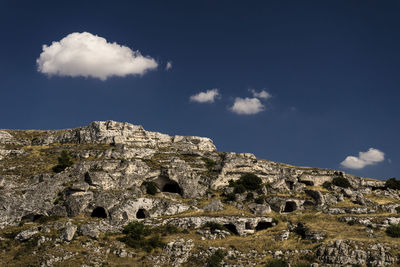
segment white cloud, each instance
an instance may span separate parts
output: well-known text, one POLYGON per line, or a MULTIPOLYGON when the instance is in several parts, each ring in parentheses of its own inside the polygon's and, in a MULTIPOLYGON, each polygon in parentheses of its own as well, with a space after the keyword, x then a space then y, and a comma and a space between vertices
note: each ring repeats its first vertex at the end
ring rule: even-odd
POLYGON ((97 78, 104 80, 112 76, 142 75, 149 70, 157 68, 158 64, 153 58, 146 56, 142 56, 139 51, 133 51, 128 47, 120 45, 116 43, 109 43, 106 39, 87 32, 80 33, 76 32, 68 35, 59 41, 55 41, 49 46, 43 44, 43 51, 37 61, 39 72, 50 75, 68 76, 75 77, 80 76, 97 78))
POLYGON ((253 95, 253 97, 264 99, 268 99, 272 97, 271 94, 270 94, 264 90, 263 90, 259 92, 257 92, 253 89, 249 89, 249 90, 253 95))
POLYGON ((214 89, 208 90, 205 92, 201 92, 195 95, 191 96, 190 97, 190 101, 202 103, 213 103, 217 97, 221 96, 220 95, 217 88, 214 89))
POLYGON ((168 61, 166 65, 165 70, 168 70, 172 68, 172 62, 170 61, 168 61))
POLYGON ((365 167, 365 166, 372 165, 376 163, 384 161, 384 152, 381 151, 377 149, 371 148, 366 152, 359 152, 359 156, 358 157, 352 156, 347 156, 344 161, 341 162, 341 165, 346 168, 353 169, 361 169, 365 167))
POLYGON ((255 98, 244 98, 236 97, 233 106, 229 109, 233 112, 242 115, 249 115, 256 114, 264 110, 264 106, 260 101, 259 99, 255 98))

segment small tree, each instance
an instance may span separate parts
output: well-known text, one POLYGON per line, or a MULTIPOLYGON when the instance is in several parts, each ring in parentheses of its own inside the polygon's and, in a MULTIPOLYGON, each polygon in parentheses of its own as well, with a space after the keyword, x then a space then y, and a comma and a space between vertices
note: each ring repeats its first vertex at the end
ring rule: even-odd
POLYGON ((393 225, 389 226, 386 230, 386 233, 390 236, 395 238, 399 238, 400 236, 400 224, 396 224, 398 225, 393 225))
POLYGON ((351 185, 348 179, 347 179, 343 177, 336 177, 332 180, 332 184, 336 186, 344 188, 348 188, 352 186, 351 185))
POLYGON ((69 151, 63 150, 58 158, 58 165, 57 165, 53 167, 53 171, 57 173, 64 171, 67 167, 69 167, 73 165, 73 161, 72 158, 68 152, 69 151))
POLYGON ((148 182, 147 181, 145 185, 146 189, 146 193, 151 195, 155 195, 158 191, 158 189, 156 183, 152 181, 148 182))
POLYGON ((385 186, 387 188, 398 190, 400 190, 400 180, 396 180, 396 178, 391 178, 386 181, 385 186))

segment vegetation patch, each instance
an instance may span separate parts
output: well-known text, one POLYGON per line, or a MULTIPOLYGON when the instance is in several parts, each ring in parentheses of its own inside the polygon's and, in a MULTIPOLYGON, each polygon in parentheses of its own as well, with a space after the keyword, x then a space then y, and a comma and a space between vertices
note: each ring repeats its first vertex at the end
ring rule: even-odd
POLYGON ((65 150, 63 150, 58 158, 58 163, 57 165, 53 167, 53 171, 57 173, 59 173, 63 171, 68 167, 69 167, 73 165, 73 161, 71 155, 65 150))
POLYGON ((289 265, 287 261, 282 259, 270 259, 270 261, 269 259, 265 265, 265 267, 288 267, 289 265))
POLYGON ((147 252, 151 252, 154 248, 161 248, 166 245, 161 239, 157 232, 155 235, 151 235, 152 233, 152 229, 142 223, 138 222, 132 222, 124 227, 123 231, 124 237, 120 238, 120 240, 130 247, 137 249, 143 250, 147 252))
POLYGON ((242 175, 239 179, 235 181, 231 180, 229 182, 229 186, 233 187, 240 192, 244 189, 244 191, 254 191, 260 189, 261 189, 262 184, 262 180, 256 175, 251 173, 247 173, 242 175))
POLYGON ((386 181, 385 186, 387 188, 396 190, 400 190, 400 180, 396 180, 396 178, 391 178, 386 181))
POLYGON ((207 264, 208 267, 221 267, 222 265, 222 261, 226 255, 226 254, 223 250, 219 249, 213 253, 209 258, 207 264))
POLYGON ((390 236, 395 238, 399 238, 400 236, 400 224, 396 224, 398 225, 393 225, 389 226, 386 230, 386 233, 390 236))
POLYGON ((155 195, 158 191, 158 188, 155 182, 151 181, 147 182, 145 182, 146 193, 151 195, 155 195))
POLYGON ((352 186, 351 185, 348 179, 347 179, 343 177, 336 177, 332 180, 332 184, 336 186, 344 188, 348 188, 352 186))

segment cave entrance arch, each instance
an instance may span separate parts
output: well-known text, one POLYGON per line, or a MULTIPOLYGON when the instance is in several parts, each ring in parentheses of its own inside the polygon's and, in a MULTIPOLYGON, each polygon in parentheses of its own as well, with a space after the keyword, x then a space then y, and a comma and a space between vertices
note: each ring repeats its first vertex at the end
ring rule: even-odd
POLYGON ((96 207, 92 212, 91 217, 100 218, 107 218, 107 214, 105 209, 102 207, 96 207))
POLYGON ((273 223, 269 222, 262 221, 260 222, 259 222, 256 226, 255 230, 258 231, 270 228, 273 226, 273 223))
POLYGON ((170 179, 166 176, 163 176, 161 175, 154 181, 157 185, 160 188, 161 192, 165 192, 176 193, 180 195, 184 194, 182 189, 177 182, 170 179))
POLYGON ((148 214, 146 210, 142 208, 138 209, 138 210, 136 214, 136 218, 139 219, 143 219, 148 217, 148 214))
POLYGON ((240 235, 239 234, 236 227, 233 223, 230 223, 222 225, 228 230, 234 234, 236 235, 240 235))
POLYGON ((286 201, 285 206, 283 212, 292 212, 296 210, 297 210, 298 206, 297 208, 297 205, 295 201, 286 201))

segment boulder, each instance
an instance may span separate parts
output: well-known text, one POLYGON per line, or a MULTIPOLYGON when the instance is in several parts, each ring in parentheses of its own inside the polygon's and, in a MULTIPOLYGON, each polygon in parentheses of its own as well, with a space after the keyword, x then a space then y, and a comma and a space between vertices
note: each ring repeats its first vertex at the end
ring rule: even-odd
POLYGON ((77 226, 70 223, 68 223, 62 233, 61 238, 66 241, 68 241, 68 242, 72 240, 74 236, 77 229, 77 226))
POLYGON ((219 200, 212 200, 209 204, 203 207, 204 210, 206 211, 213 212, 220 211, 224 209, 224 207, 221 201, 219 200))

